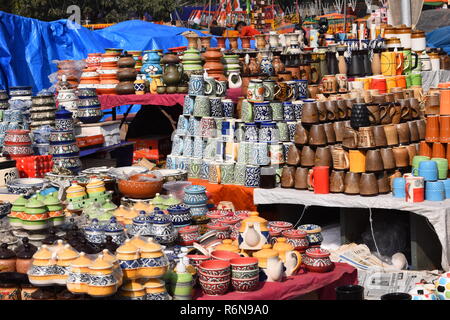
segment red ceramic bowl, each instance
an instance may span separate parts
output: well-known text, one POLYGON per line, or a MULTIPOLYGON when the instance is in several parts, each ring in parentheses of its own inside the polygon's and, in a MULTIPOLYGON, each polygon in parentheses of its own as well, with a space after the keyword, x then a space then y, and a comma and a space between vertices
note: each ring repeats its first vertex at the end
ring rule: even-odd
POLYGON ((205 261, 200 264, 199 267, 199 271, 206 275, 217 276, 223 276, 229 274, 231 271, 230 266, 230 262, 221 260, 208 260, 210 261, 205 261))
POLYGON ((271 227, 278 228, 284 230, 288 230, 293 228, 293 224, 288 222, 282 221, 272 221, 268 223, 268 226, 271 227))
POLYGON ((231 281, 232 287, 233 287, 235 291, 244 293, 246 292, 255 291, 259 286, 259 275, 255 277, 250 279, 234 279, 234 277, 231 281))
POLYGON ((215 283, 206 282, 201 280, 199 280, 201 286, 204 293, 204 294, 213 296, 224 295, 228 290, 230 285, 230 281, 221 282, 215 283))
POLYGON ((200 271, 198 271, 199 279, 206 282, 221 282, 230 281, 231 277, 231 273, 221 276, 213 276, 207 275, 203 273, 200 271))
POLYGON ((119 185, 119 190, 124 196, 129 197, 135 199, 147 199, 152 198, 158 193, 162 192, 163 179, 156 181, 150 181, 140 180, 141 177, 147 177, 155 179, 157 177, 152 174, 140 174, 132 176, 127 180, 119 180, 118 187, 119 185))
POLYGON ((195 267, 198 267, 202 262, 207 261, 211 259, 209 256, 203 255, 198 255, 192 254, 190 255, 186 255, 187 259, 188 257, 190 261, 195 267))
POLYGON ((240 257, 238 258, 232 259, 230 262, 232 270, 239 271, 252 271, 256 269, 258 269, 258 260, 257 258, 249 257, 240 257))
POLYGON ((214 259, 226 261, 229 261, 233 259, 240 258, 241 256, 237 253, 229 251, 221 250, 216 250, 211 252, 211 257, 214 259))

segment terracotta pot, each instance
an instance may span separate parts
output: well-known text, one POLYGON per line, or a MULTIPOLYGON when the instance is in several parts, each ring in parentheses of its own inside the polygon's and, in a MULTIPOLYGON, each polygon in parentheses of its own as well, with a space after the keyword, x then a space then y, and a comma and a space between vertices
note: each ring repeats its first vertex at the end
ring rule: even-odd
POLYGON ((224 67, 222 63, 221 62, 222 54, 220 50, 222 49, 218 48, 207 48, 205 53, 202 55, 205 60, 204 69, 207 70, 209 76, 213 77, 217 80, 225 81, 227 80, 223 73, 224 71, 224 67))
POLYGON ((426 126, 425 140, 428 142, 439 142, 440 140, 440 135, 439 137, 440 132, 439 121, 439 116, 437 115, 431 115, 427 117, 426 126))
POLYGON ((251 44, 250 43, 251 37, 247 36, 243 37, 240 37, 242 44, 242 48, 245 49, 249 49, 251 48, 251 44))
POLYGON ((446 155, 445 144, 439 143, 440 142, 436 142, 432 144, 432 158, 445 158, 446 155))
MULTIPOLYGON (((432 156, 432 143, 429 143, 425 141, 421 141, 419 144, 419 155, 422 156, 426 156, 431 158, 432 156)), ((449 147, 448 149, 450 149, 449 147)))
POLYGON ((156 176, 152 174, 139 174, 130 177, 129 180, 119 180, 119 190, 123 195, 131 198, 140 199, 148 199, 154 197, 157 193, 161 193, 164 180, 160 179, 155 181, 140 181, 141 178, 149 178, 156 179, 156 176))

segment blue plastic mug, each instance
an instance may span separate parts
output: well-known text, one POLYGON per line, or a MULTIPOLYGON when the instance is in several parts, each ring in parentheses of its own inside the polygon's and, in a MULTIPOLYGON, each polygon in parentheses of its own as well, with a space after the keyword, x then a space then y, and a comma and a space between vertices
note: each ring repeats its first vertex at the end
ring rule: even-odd
POLYGON ((441 181, 427 181, 425 185, 425 200, 436 201, 442 201, 446 199, 445 192, 445 187, 443 182, 441 181))
POLYGON ((441 181, 444 183, 445 193, 446 199, 450 199, 450 179, 448 179, 441 181))
POLYGON ((392 187, 393 191, 393 196, 396 198, 403 198, 403 200, 406 196, 405 188, 406 182, 405 178, 402 178, 398 177, 393 179, 393 185, 392 187))
POLYGON ((420 161, 418 169, 416 168, 413 169, 412 172, 415 176, 423 176, 425 181, 434 181, 438 180, 438 169, 437 164, 435 161, 429 160, 425 160, 427 161, 420 161))

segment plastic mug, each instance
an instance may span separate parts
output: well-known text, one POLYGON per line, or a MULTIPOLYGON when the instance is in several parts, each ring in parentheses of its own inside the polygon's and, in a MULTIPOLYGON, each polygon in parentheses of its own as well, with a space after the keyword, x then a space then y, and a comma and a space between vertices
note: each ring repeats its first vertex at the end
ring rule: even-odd
POLYGON ((422 177, 407 176, 406 178, 405 176, 405 190, 406 202, 423 202, 424 200, 424 178, 422 177))
POLYGON ((413 175, 418 176, 416 175, 424 177, 425 181, 434 181, 438 180, 438 169, 437 162, 430 160, 420 161, 418 169, 413 169, 413 175))
MULTIPOLYGON (((414 172, 414 169, 418 169, 420 162, 430 160, 430 157, 426 156, 414 156, 412 162, 412 169, 414 172)), ((414 175, 415 176, 419 175, 418 174, 417 170, 414 175)))
POLYGON ((315 195, 316 194, 328 194, 329 192, 329 166, 316 166, 311 170, 308 176, 308 180, 309 184, 313 187, 315 195))
POLYGON ((443 182, 441 181, 427 181, 425 187, 425 198, 426 200, 435 201, 441 201, 445 200, 445 187, 443 182))
POLYGON ((405 188, 406 190, 406 182, 405 178, 402 178, 398 177, 393 179, 393 189, 392 187, 393 192, 393 196, 396 198, 400 198, 405 199, 406 195, 405 188))

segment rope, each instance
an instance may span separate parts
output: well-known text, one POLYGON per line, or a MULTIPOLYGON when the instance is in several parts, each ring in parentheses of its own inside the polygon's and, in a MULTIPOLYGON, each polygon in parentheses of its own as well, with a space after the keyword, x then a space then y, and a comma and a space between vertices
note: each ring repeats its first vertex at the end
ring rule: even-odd
POLYGON ((306 204, 303 209, 302 213, 298 221, 295 223, 294 228, 295 229, 302 219, 306 211, 306 210, 308 207, 306 204))

